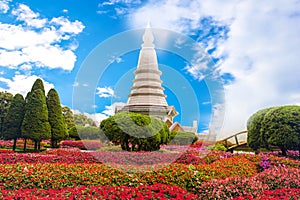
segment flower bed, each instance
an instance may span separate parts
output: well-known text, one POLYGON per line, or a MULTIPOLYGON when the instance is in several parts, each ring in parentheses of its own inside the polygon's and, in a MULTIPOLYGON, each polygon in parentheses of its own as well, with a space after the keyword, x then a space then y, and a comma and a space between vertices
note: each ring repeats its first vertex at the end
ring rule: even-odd
MULTIPOLYGON (((127 174, 102 164, 92 163, 88 164, 84 163, 73 164, 59 163, 38 163, 30 164, 26 163, 8 164, 0 164, 0 179, 1 177, 0 187, 7 189, 36 188, 50 188, 57 189, 65 187, 70 187, 84 185, 84 186, 103 185, 121 185, 136 186, 140 184, 151 184, 161 183, 165 184, 176 185, 186 189, 191 190, 200 182, 207 181, 214 178, 221 178, 235 176, 246 177, 257 172, 250 169, 253 164, 241 164, 248 161, 228 158, 230 159, 218 162, 208 165, 200 165, 195 168, 188 165, 180 164, 173 164, 157 170, 144 173, 127 174), (235 168, 239 168, 239 170, 232 170, 235 168)), ((128 167, 133 169, 137 166, 129 166, 128 167)))
POLYGON ((254 198, 262 195, 264 191, 269 190, 274 190, 282 188, 300 188, 300 169, 292 168, 286 168, 282 167, 280 168, 275 168, 269 169, 252 177, 248 178, 237 177, 233 178, 227 178, 223 180, 219 180, 215 179, 208 182, 202 183, 199 187, 198 192, 200 199, 223 199, 236 197, 240 196, 244 196, 250 198, 254 198))
POLYGON ((101 162, 91 155, 90 154, 76 151, 61 151, 60 150, 61 154, 48 154, 42 153, 44 154, 36 153, 22 153, 4 152, 0 154, 0 163, 4 164, 25 163, 64 163, 68 164, 75 163, 97 163, 101 162))
MULTIPOLYGON (((12 148, 13 146, 13 140, 0 140, 0 148, 12 148)), ((24 143, 24 139, 18 139, 16 145, 16 147, 21 148, 23 149, 24 143)), ((26 147, 29 148, 34 148, 34 142, 31 140, 27 140, 27 144, 26 147)), ((41 143, 41 147, 45 147, 43 146, 48 142, 46 141, 42 141, 41 143)))
POLYGON ((250 196, 246 196, 234 198, 233 200, 271 200, 286 200, 284 199, 291 200, 295 200, 299 199, 300 195, 300 188, 284 188, 280 189, 272 190, 267 190, 263 192, 264 193, 260 195, 255 198, 254 198, 250 196))
POLYGON ((69 147, 74 148, 78 148, 82 150, 96 150, 101 148, 102 146, 103 148, 103 144, 99 141, 86 140, 80 141, 69 140, 66 140, 62 141, 61 144, 60 144, 62 148, 67 148, 69 147))
POLYGON ((266 154, 253 155, 247 154, 232 154, 224 152, 212 151, 203 157, 204 153, 196 149, 190 149, 182 154, 177 151, 137 152, 82 152, 79 148, 53 149, 38 153, 15 153, 5 150, 0 154, 0 187, 4 196, 0 198, 9 199, 23 197, 34 199, 53 198, 76 198, 81 199, 100 198, 117 198, 119 194, 130 199, 140 199, 139 195, 149 196, 149 198, 176 199, 184 198, 181 194, 187 194, 186 198, 192 195, 193 199, 226 199, 231 198, 252 199, 267 196, 275 190, 274 195, 287 193, 292 195, 298 193, 291 189, 279 190, 283 188, 300 188, 300 161, 266 154), (178 193, 169 193, 174 190, 183 191, 178 193), (162 187, 161 191, 153 188, 157 186, 162 187), (151 195, 146 192, 151 190, 151 195))
POLYGON ((51 189, 47 190, 25 189, 18 190, 14 191, 8 190, 2 190, 2 196, 0 193, 0 198, 29 199, 43 198, 46 199, 84 199, 148 199, 184 199, 191 200, 198 199, 197 195, 192 194, 181 188, 174 186, 159 184, 149 186, 141 185, 137 187, 117 186, 100 186, 84 187, 64 188, 61 190, 55 190, 51 189))
POLYGON ((13 141, 9 140, 0 140, 0 148, 11 148, 13 145, 13 141))

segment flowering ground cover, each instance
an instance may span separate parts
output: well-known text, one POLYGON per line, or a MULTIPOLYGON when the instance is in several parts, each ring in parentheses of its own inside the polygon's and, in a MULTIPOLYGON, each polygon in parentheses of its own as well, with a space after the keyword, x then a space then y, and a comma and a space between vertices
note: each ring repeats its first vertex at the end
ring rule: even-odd
POLYGON ((300 195, 300 189, 298 188, 281 188, 283 189, 270 190, 266 190, 261 194, 254 198, 250 196, 245 196, 234 198, 233 200, 272 200, 286 200, 284 199, 291 200, 295 200, 299 199, 300 195))
POLYGON ((83 152, 76 148, 48 150, 40 153, 15 153, 10 150, 0 150, 0 199, 111 199, 166 199, 228 199, 232 198, 239 199, 267 199, 266 196, 271 196, 278 199, 285 195, 289 197, 299 196, 300 182, 300 161, 292 158, 297 158, 297 153, 292 151, 288 153, 296 156, 288 158, 283 157, 276 153, 265 153, 257 155, 245 154, 234 154, 217 151, 204 152, 199 148, 192 147, 185 151, 173 149, 165 151, 149 152, 83 152))
POLYGON ((166 185, 162 184, 155 184, 153 185, 141 185, 137 187, 117 186, 98 186, 84 187, 64 188, 61 190, 55 190, 51 189, 47 190, 27 189, 13 190, 2 190, 2 196, 0 193, 0 198, 31 199, 65 199, 63 198, 72 199, 131 199, 167 199, 182 199, 193 200, 198 198, 198 196, 194 194, 190 193, 183 189, 175 186, 166 185))
MULTIPOLYGON (((13 141, 11 140, 0 140, 0 148, 12 148, 13 144, 13 141)), ((16 145, 16 147, 23 149, 24 143, 24 139, 18 139, 16 145)), ((27 148, 32 148, 34 147, 34 143, 30 140, 28 140, 27 143, 27 148)), ((49 140, 41 142, 41 147, 42 147, 51 141, 49 140)))
POLYGON ((61 147, 65 147, 78 148, 82 150, 96 150, 102 147, 103 147, 103 145, 100 141, 90 140, 77 141, 71 140, 66 140, 61 142, 61 147))

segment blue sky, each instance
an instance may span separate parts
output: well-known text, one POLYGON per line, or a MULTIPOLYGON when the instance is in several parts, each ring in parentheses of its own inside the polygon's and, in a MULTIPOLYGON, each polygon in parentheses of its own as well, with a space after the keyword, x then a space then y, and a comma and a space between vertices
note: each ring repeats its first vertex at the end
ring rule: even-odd
MULTIPOLYGON (((173 31, 193 39, 198 46, 195 50, 194 59, 188 61, 167 51, 157 50, 158 58, 163 75, 165 91, 168 96, 167 102, 171 105, 175 105, 181 114, 175 119, 185 125, 191 125, 193 119, 199 119, 199 132, 207 132, 212 121, 223 126, 215 130, 220 138, 237 131, 244 130, 248 117, 257 110, 269 106, 291 104, 300 104, 300 72, 299 68, 300 42, 300 2, 296 0, 268 0, 264 1, 254 0, 234 0, 227 2, 220 0, 196 0, 186 1, 172 0, 154 1, 124 0, 90 1, 75 0, 71 2, 66 0, 55 1, 51 0, 37 1, 27 0, 23 1, 7 0, 0 0, 0 90, 6 90, 10 92, 26 94, 37 77, 43 78, 47 90, 54 86, 59 93, 63 105, 73 107, 74 97, 73 91, 80 87, 93 92, 94 98, 89 109, 74 107, 75 112, 86 112, 91 117, 100 120, 111 114, 113 103, 125 102, 131 85, 132 73, 137 64, 138 48, 123 55, 109 55, 110 63, 97 82, 96 86, 77 81, 86 60, 104 42, 125 31, 143 29, 149 21, 153 28, 173 31), (210 86, 207 70, 214 73, 218 81, 222 79, 224 87, 224 101, 218 100, 214 103, 213 93, 223 93, 210 86), (203 65, 198 58, 203 54, 211 58, 214 64, 203 65), (195 103, 199 105, 193 108, 195 103)), ((182 48, 186 43, 175 37, 172 43, 182 48)), ((142 43, 141 32, 134 37, 136 44, 142 43)), ((130 41, 125 41, 118 44, 124 46, 135 43, 130 41)), ((157 35, 157 42, 162 41, 163 35, 157 35)))

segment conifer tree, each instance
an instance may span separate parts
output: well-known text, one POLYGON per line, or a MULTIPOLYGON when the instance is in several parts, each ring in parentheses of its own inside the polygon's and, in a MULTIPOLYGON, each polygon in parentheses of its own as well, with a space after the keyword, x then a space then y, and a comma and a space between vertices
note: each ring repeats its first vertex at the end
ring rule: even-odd
POLYGON ((21 127, 24 116, 25 101, 22 95, 20 94, 16 94, 13 98, 10 106, 8 110, 8 112, 4 121, 3 128, 3 135, 5 140, 9 140, 13 139, 14 141, 13 145, 13 149, 15 152, 17 139, 21 137, 21 127))
POLYGON ((11 101, 13 97, 14 96, 10 93, 6 92, 1 92, 0 90, 0 140, 3 136, 3 123, 9 108, 11 101))
POLYGON ((35 91, 33 90, 41 89, 44 95, 45 95, 45 91, 43 82, 39 77, 34 83, 32 87, 31 92, 35 91))
POLYGON ((70 108, 66 106, 64 106, 63 108, 62 106, 62 111, 65 121, 66 124, 69 137, 76 139, 79 139, 78 133, 76 128, 75 125, 74 119, 74 115, 70 108))
MULTIPOLYGON (((25 99, 24 115, 25 118, 25 115, 27 108, 29 98, 31 94, 31 92, 29 91, 26 96, 25 99)), ((27 139, 30 139, 23 133, 22 132, 22 125, 21 128, 21 133, 22 137, 24 140, 24 146, 23 150, 25 153, 27 143, 27 139)), ((24 118, 23 119, 24 121, 24 118)), ((22 123, 23 125, 23 122, 22 123)))
POLYGON ((62 107, 62 112, 65 119, 66 124, 68 129, 69 129, 75 126, 74 117, 74 115, 70 108, 66 106, 62 107))
POLYGON ((54 89, 52 89, 48 92, 47 97, 48 116, 51 129, 51 147, 57 148, 58 146, 58 142, 59 142, 67 137, 67 132, 66 125, 62 111, 62 110, 59 97, 57 91, 54 89))
POLYGON ((22 125, 21 129, 23 137, 32 139, 36 143, 35 147, 35 151, 36 149, 40 150, 40 144, 41 140, 45 139, 49 139, 51 136, 51 128, 48 119, 48 111, 46 103, 46 98, 44 94, 42 89, 34 89, 28 96, 27 94, 28 98, 26 102, 24 119, 22 125))

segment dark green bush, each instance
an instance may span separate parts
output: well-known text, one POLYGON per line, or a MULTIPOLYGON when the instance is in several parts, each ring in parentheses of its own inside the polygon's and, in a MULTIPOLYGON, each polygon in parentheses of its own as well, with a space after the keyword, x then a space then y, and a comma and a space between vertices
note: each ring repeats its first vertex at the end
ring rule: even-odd
POLYGON ((78 131, 78 136, 83 140, 101 140, 103 143, 107 139, 105 135, 101 133, 101 129, 100 131, 99 127, 93 126, 86 126, 88 127, 76 125, 77 133, 78 131))
POLYGON ((149 116, 136 113, 128 112, 120 112, 115 115, 108 118, 102 121, 100 125, 100 128, 111 142, 117 145, 120 144, 123 150, 132 151, 154 151, 159 149, 161 144, 167 144, 169 137, 169 130, 166 124, 162 121, 155 118, 149 116))
POLYGON ((78 134, 78 132, 76 126, 72 126, 74 127, 69 128, 68 132, 69 136, 71 139, 80 140, 80 138, 78 134))
POLYGON ((197 135, 196 137, 195 133, 179 131, 172 131, 171 134, 170 141, 171 139, 170 144, 182 145, 186 145, 193 144, 198 140, 197 135))
POLYGON ((300 152, 300 106, 279 106, 277 107, 273 107, 261 110, 252 115, 248 121, 247 125, 248 131, 248 145, 255 150, 264 147, 268 148, 270 144, 276 146, 281 149, 283 155, 286 155, 286 150, 293 150, 298 149, 300 152))

